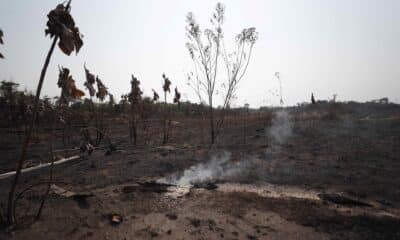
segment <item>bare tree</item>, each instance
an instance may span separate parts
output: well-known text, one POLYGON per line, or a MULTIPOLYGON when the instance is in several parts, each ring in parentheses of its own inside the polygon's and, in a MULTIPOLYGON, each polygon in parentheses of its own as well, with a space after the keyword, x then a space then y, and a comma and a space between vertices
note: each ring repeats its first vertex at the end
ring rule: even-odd
POLYGON ((239 83, 246 71, 249 64, 254 44, 259 36, 254 27, 244 29, 236 37, 236 43, 235 50, 231 52, 227 51, 224 41, 224 35, 222 27, 224 22, 225 7, 220 3, 218 3, 210 20, 212 25, 212 29, 206 29, 202 32, 192 13, 188 13, 186 30, 189 41, 186 43, 189 53, 194 65, 194 71, 188 77, 191 86, 198 96, 200 101, 207 98, 209 110, 210 135, 212 144, 214 143, 218 130, 223 124, 225 110, 230 104, 233 99, 239 83), (213 104, 217 83, 218 67, 220 63, 220 55, 225 65, 227 74, 221 86, 223 89, 223 101, 222 110, 223 112, 215 125, 215 120, 213 104))
POLYGON ((4 100, 7 106, 5 110, 7 111, 8 120, 8 124, 10 127, 14 124, 16 124, 16 111, 17 101, 18 99, 17 92, 19 84, 12 81, 8 81, 2 80, 0 83, 0 95, 4 100))
POLYGON ((238 86, 240 82, 243 78, 246 72, 251 58, 252 52, 254 45, 258 38, 258 34, 255 28, 251 27, 242 30, 236 37, 236 46, 234 51, 230 53, 227 52, 224 41, 222 41, 223 47, 223 53, 222 53, 227 73, 227 81, 222 84, 223 99, 224 99, 222 107, 222 114, 220 118, 217 123, 217 134, 224 122, 225 110, 230 107, 231 101, 236 97, 236 93, 238 86))
POLYGON ((168 127, 169 123, 168 118, 169 113, 167 103, 167 92, 170 93, 170 88, 171 82, 168 77, 167 78, 165 74, 162 74, 162 77, 164 81, 163 87, 164 95, 164 104, 163 129, 163 144, 166 144, 168 140, 168 135, 167 130, 168 132, 168 127))
POLYGON ((96 107, 93 101, 94 95, 102 103, 108 95, 109 99, 109 105, 113 105, 115 103, 113 95, 108 91, 108 89, 100 79, 99 77, 92 74, 84 63, 84 67, 86 79, 84 85, 89 92, 90 97, 89 101, 90 101, 92 115, 95 122, 96 134, 96 138, 95 145, 99 145, 104 137, 103 135, 106 131, 103 119, 104 117, 101 111, 96 111, 96 107), (97 92, 94 86, 96 82, 97 86, 97 92))
POLYGON ((136 145, 137 141, 137 120, 141 111, 141 107, 140 104, 142 99, 142 95, 143 93, 140 88, 140 82, 132 73, 131 87, 131 91, 128 98, 131 105, 130 120, 130 140, 132 143, 132 137, 134 145, 136 145))
MULTIPOLYGON (((96 119, 95 118, 96 128, 96 139, 95 144, 96 146, 100 145, 100 144, 104 137, 104 133, 106 132, 106 127, 104 121, 104 115, 103 111, 95 111, 96 119)), ((97 90, 96 96, 100 103, 103 103, 107 96, 110 96, 108 89, 98 76, 96 76, 97 90)))
POLYGON ((283 95, 282 83, 281 79, 280 72, 275 72, 274 75, 275 77, 278 81, 279 85, 279 89, 280 103, 281 107, 284 103, 283 99, 283 95))

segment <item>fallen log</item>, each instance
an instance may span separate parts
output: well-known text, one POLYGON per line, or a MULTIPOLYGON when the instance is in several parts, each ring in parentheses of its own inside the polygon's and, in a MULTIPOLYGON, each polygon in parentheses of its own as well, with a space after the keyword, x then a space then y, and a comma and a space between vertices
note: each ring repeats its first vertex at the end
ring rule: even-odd
MULTIPOLYGON (((51 166, 51 162, 48 163, 40 164, 36 166, 25 168, 21 170, 21 173, 29 172, 35 170, 51 166)), ((58 165, 63 163, 77 159, 81 158, 80 157, 79 155, 75 155, 67 158, 63 158, 59 160, 54 162, 54 165, 58 165)), ((12 171, 6 173, 0 174, 0 180, 3 179, 10 177, 16 174, 16 171, 12 171)))

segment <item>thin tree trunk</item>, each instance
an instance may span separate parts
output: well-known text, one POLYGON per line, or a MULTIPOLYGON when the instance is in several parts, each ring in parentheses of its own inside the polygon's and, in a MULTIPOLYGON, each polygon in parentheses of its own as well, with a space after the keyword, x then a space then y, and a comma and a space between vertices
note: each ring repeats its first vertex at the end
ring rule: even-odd
POLYGON ((132 138, 133 140, 133 144, 136 145, 137 143, 137 125, 136 116, 136 112, 134 108, 134 107, 133 103, 131 106, 130 113, 130 118, 129 122, 130 126, 129 125, 130 131, 130 143, 132 143, 132 138))
POLYGON ((166 144, 167 142, 167 107, 166 92, 163 93, 165 93, 164 96, 164 111, 163 128, 163 144, 166 144))
POLYGON ((248 116, 248 112, 245 112, 243 118, 243 143, 246 144, 246 132, 247 128, 246 125, 247 121, 246 117, 248 116))
POLYGON ((133 141, 133 123, 132 118, 129 123, 130 123, 129 130, 130 138, 130 142, 132 145, 133 141))
POLYGON ((9 225, 13 224, 13 203, 15 191, 16 189, 23 165, 30 140, 33 128, 38 114, 37 114, 41 91, 48 66, 53 52, 59 36, 55 36, 52 43, 48 53, 43 67, 41 73, 39 81, 36 92, 33 111, 33 115, 28 129, 25 141, 22 147, 21 154, 16 168, 16 172, 15 177, 11 186, 8 198, 7 215, 9 225))
POLYGON ((137 143, 137 125, 136 118, 137 117, 133 116, 134 120, 133 118, 133 127, 132 125, 133 129, 133 141, 135 142, 133 142, 135 146, 137 143))
POLYGON ((212 100, 210 103, 210 130, 211 144, 214 144, 215 142, 215 137, 214 120, 214 113, 212 104, 212 100))

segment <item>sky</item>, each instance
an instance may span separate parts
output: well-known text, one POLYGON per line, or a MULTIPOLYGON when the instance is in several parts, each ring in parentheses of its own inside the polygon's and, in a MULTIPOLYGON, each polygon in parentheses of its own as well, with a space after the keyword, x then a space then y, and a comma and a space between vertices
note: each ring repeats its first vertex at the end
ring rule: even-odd
MULTIPOLYGON (((246 74, 239 86, 233 106, 242 106, 247 102, 252 107, 279 105, 279 97, 275 94, 279 88, 279 83, 274 77, 274 72, 280 72, 285 105, 293 105, 310 100, 311 92, 319 99, 331 99, 334 93, 339 101, 365 101, 385 97, 400 104, 400 1, 396 0, 231 0, 220 1, 226 6, 224 30, 227 41, 233 43, 232 39, 244 28, 255 27, 259 33, 259 38, 254 47, 252 58, 246 74)), ((192 70, 192 63, 186 48, 185 19, 188 12, 193 12, 202 29, 210 27, 209 19, 217 2, 213 0, 83 0, 73 0, 71 13, 84 37, 84 45, 77 55, 66 56, 57 48, 51 60, 43 88, 43 95, 55 96, 60 93, 57 87, 58 65, 70 68, 77 85, 82 88, 85 78, 83 67, 85 62, 90 71, 98 75, 116 98, 130 90, 130 81, 132 73, 140 80, 145 95, 152 96, 151 88, 162 91, 162 72, 171 78, 173 88, 177 86, 182 93, 183 100, 197 101, 196 95, 187 84, 187 73, 192 70)), ((0 60, 0 80, 14 80, 20 84, 20 88, 34 91, 51 41, 44 33, 48 12, 61 2, 54 0, 0 0, 0 28, 4 33, 4 45, 0 45, 0 50, 7 59, 0 60)), ((214 97, 219 104, 222 97, 218 95, 214 97)), ((225 75, 217 79, 222 83, 225 75)))

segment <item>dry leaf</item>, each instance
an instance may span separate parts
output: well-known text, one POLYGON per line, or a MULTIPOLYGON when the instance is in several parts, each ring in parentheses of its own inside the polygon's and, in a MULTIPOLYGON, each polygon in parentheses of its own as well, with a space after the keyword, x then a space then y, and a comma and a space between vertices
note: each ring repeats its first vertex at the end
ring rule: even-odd
MULTIPOLYGON (((3 33, 1 29, 0 30, 0 44, 4 44, 3 39, 3 33)), ((0 52, 0 58, 4 59, 4 54, 3 56, 0 52)))
POLYGON ((96 93, 96 91, 94 87, 95 80, 95 76, 87 69, 85 65, 84 66, 86 78, 86 80, 84 84, 84 85, 88 90, 91 97, 93 97, 96 93))
POLYGON ((108 95, 108 91, 104 84, 102 82, 98 77, 97 75, 96 77, 97 86, 98 90, 96 96, 98 98, 102 101, 104 101, 105 97, 108 95))
POLYGON ((75 22, 69 12, 63 4, 59 4, 56 8, 50 11, 48 15, 47 29, 45 31, 45 35, 50 34, 50 37, 59 36, 60 38, 58 45, 59 47, 65 54, 70 55, 73 50, 78 53, 83 44, 79 30, 79 28, 75 26, 75 22))
POLYGON ((3 32, 0 28, 0 44, 4 44, 3 39, 3 35, 4 37, 3 32))
POLYGON ((157 102, 159 98, 159 96, 157 92, 153 89, 152 88, 153 94, 153 99, 152 100, 153 102, 157 102))
POLYGON ((83 45, 83 41, 82 39, 83 35, 80 32, 78 27, 75 27, 73 32, 74 34, 74 38, 73 36, 75 48, 76 53, 78 53, 83 45))
POLYGON ((84 92, 77 88, 75 84, 75 80, 73 80, 72 76, 69 75, 70 72, 68 68, 66 68, 62 67, 59 71, 60 71, 59 74, 58 85, 62 90, 61 97, 60 101, 64 104, 68 104, 71 101, 73 101, 80 98, 85 95, 84 92))
POLYGON ((88 90, 91 97, 93 97, 95 95, 96 91, 93 85, 91 85, 87 82, 85 82, 84 85, 88 90))
POLYGON ((165 75, 164 73, 162 76, 164 80, 164 83, 163 88, 164 92, 168 92, 166 91, 170 92, 170 88, 171 82, 165 75))
MULTIPOLYGON (((74 83, 73 84, 73 87, 71 89, 71 94, 74 99, 77 99, 82 97, 85 96, 85 93, 81 90, 76 87, 74 83)), ((76 81, 73 80, 72 79, 72 77, 69 78, 72 80, 71 82, 70 80, 70 84, 72 81, 74 82, 76 81)))
POLYGON ((131 86, 131 91, 129 95, 129 101, 133 104, 137 104, 141 101, 141 97, 143 93, 140 88, 140 82, 137 78, 132 75, 131 86))
POLYGON ((176 103, 178 103, 179 105, 180 101, 181 95, 176 86, 175 90, 175 94, 173 102, 176 103))

